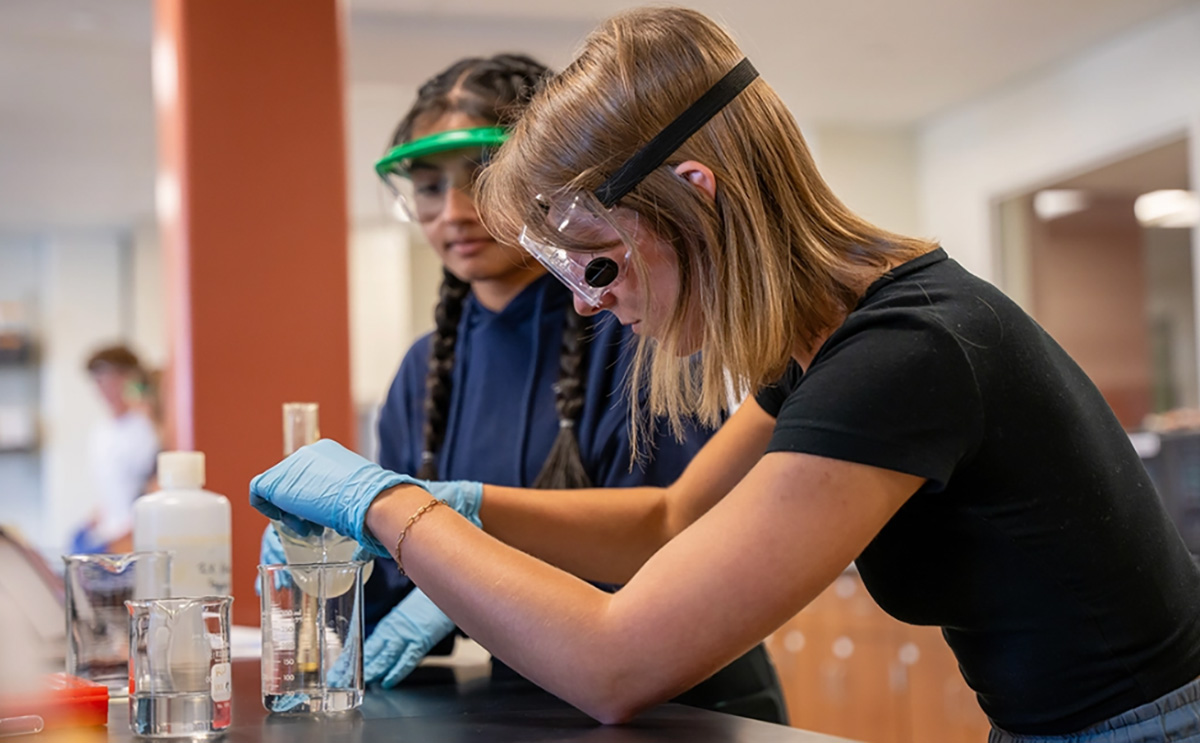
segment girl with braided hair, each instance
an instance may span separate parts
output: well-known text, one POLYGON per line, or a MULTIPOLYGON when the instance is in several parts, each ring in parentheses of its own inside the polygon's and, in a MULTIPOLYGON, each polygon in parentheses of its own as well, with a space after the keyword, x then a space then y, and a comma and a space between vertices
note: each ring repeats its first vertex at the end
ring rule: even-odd
MULTIPOLYGON (((397 210, 419 225, 444 264, 434 332, 417 341, 405 356, 379 418, 379 462, 387 469, 433 480, 482 480, 524 487, 563 489, 671 484, 711 434, 711 429, 689 426, 683 439, 653 434, 654 455, 631 469, 628 408, 622 400, 632 349, 629 330, 612 321, 581 317, 573 308, 570 292, 518 246, 495 242, 478 219, 473 196, 474 177, 510 128, 548 69, 527 56, 503 53, 489 58, 463 58, 426 82, 397 128, 388 154, 376 167, 397 198, 397 210)), ((366 587, 366 614, 369 636, 364 653, 366 679, 393 686, 428 652, 450 652, 453 624, 401 575, 392 560, 379 560, 366 587)), ((782 692, 760 645, 720 675, 682 697, 682 701, 773 721, 785 720, 782 692)), ((496 673, 512 673, 496 660, 496 673)))

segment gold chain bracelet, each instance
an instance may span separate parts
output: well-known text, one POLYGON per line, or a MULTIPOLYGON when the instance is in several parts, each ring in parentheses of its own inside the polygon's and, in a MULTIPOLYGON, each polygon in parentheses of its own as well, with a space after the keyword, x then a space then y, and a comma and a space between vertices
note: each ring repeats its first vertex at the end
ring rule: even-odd
POLYGON ((422 517, 425 513, 439 505, 448 505, 445 501, 435 498, 417 510, 407 521, 397 540, 395 548, 395 557, 400 576, 406 575, 402 562, 401 555, 402 544, 415 522, 422 517))

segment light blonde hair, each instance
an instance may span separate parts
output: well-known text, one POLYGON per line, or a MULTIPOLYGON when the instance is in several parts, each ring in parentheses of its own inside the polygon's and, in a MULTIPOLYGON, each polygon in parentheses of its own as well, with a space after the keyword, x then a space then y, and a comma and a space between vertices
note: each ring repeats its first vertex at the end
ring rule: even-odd
MULTIPOLYGON (((639 223, 673 246, 680 270, 678 301, 654 339, 641 339, 633 367, 630 399, 635 447, 649 415, 668 417, 677 436, 692 414, 714 426, 727 408, 729 377, 740 396, 778 380, 796 348, 810 348, 855 306, 865 288, 863 276, 927 252, 934 243, 889 233, 856 216, 838 200, 818 173, 795 120, 768 83, 756 79, 617 205, 637 212, 639 223), (715 201, 673 171, 686 160, 696 160, 712 169, 717 184, 715 201), (686 331, 702 327, 701 355, 688 357, 686 331)), ((630 9, 607 20, 587 38, 580 54, 569 67, 544 85, 483 177, 477 204, 488 228, 502 241, 513 242, 526 222, 535 230, 546 220, 536 206, 538 195, 591 191, 744 58, 727 32, 701 13, 680 7, 630 9)), ((635 271, 645 266, 635 249, 632 258, 635 271)))

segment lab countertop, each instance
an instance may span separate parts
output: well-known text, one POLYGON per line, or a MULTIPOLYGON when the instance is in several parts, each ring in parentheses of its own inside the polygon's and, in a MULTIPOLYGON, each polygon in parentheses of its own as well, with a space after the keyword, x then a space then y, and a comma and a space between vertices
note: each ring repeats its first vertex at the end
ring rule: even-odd
MULTIPOLYGON (((218 742, 313 743, 326 740, 353 743, 395 743, 399 741, 449 743, 485 742, 490 743, 528 743, 538 741, 604 743, 737 742, 742 743, 848 743, 843 739, 675 704, 663 704, 644 713, 629 724, 604 727, 564 702, 522 680, 497 680, 485 675, 465 677, 451 668, 421 667, 396 690, 369 688, 360 711, 326 719, 267 714, 261 703, 259 661, 244 658, 233 662, 233 695, 232 724, 218 742)), ((108 727, 37 735, 28 740, 98 743, 102 741, 146 741, 133 736, 129 728, 127 699, 110 702, 108 727)))

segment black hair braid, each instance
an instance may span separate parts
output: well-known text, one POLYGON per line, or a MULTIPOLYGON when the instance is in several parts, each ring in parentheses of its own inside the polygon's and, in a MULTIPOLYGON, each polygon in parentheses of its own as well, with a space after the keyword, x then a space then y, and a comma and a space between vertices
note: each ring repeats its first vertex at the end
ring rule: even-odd
POLYGON ((393 134, 392 147, 410 141, 418 119, 435 119, 447 113, 458 112, 502 126, 511 126, 518 118, 540 83, 551 74, 549 69, 530 57, 519 54, 498 54, 489 58, 473 57, 460 60, 429 80, 420 87, 416 100, 393 134))
POLYGON ((459 321, 462 315, 464 302, 471 286, 443 268, 443 278, 439 292, 439 301, 435 310, 435 329, 432 337, 429 363, 425 383, 426 391, 424 405, 423 447, 417 477, 424 479, 438 479, 437 455, 441 448, 446 432, 459 321))
POLYGON ((585 469, 576 430, 584 399, 584 366, 586 321, 569 304, 564 316, 559 379, 555 386, 557 415, 559 430, 543 467, 533 484, 533 488, 562 489, 591 487, 592 482, 585 469))

